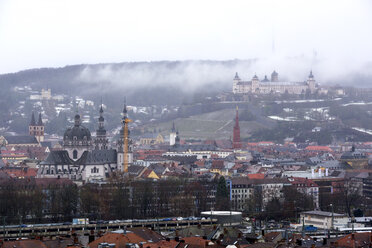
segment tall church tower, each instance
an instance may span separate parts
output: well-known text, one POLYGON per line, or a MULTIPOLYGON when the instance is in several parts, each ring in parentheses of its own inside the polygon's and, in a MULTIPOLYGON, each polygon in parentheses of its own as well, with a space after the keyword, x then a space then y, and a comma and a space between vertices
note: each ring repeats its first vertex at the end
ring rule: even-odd
POLYGON ((311 70, 308 78, 307 83, 307 84, 311 93, 314 93, 316 89, 316 86, 314 77, 312 73, 312 72, 311 70))
POLYGON ((241 148, 240 137, 240 130, 239 121, 238 106, 236 107, 236 111, 235 124, 233 130, 233 148, 241 148))
POLYGON ((175 123, 173 122, 172 128, 169 139, 170 140, 169 143, 170 141, 169 145, 171 146, 175 145, 176 141, 177 133, 176 135, 175 123))
POLYGON ((180 140, 179 133, 180 132, 176 131, 175 143, 174 146, 179 147, 181 144, 180 140))
POLYGON ((94 142, 95 144, 95 149, 98 150, 107 150, 108 148, 108 140, 106 135, 106 131, 104 127, 103 107, 102 104, 101 104, 99 112, 100 113, 100 117, 98 119, 98 128, 96 131, 96 137, 94 142))
MULTIPOLYGON (((126 103, 124 103, 122 122, 122 127, 120 131, 120 136, 117 141, 117 166, 119 171, 124 171, 124 142, 124 131, 125 133, 123 122, 128 118, 127 113, 127 108, 126 103)), ((132 141, 129 137, 129 129, 128 131, 128 138, 127 136, 128 142, 128 148, 127 159, 129 166, 133 163, 133 158, 132 141)))
POLYGON ((34 136, 36 136, 35 137, 39 143, 44 141, 44 125, 42 121, 41 114, 40 112, 39 115, 38 122, 36 123, 34 114, 32 111, 31 121, 29 125, 29 135, 34 136))

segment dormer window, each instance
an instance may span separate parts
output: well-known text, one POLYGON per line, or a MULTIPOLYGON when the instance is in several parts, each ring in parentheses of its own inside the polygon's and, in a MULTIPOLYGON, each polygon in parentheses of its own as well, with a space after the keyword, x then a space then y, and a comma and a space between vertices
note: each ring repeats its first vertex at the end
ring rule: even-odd
POLYGON ((73 136, 73 140, 76 141, 77 140, 77 136, 73 136))

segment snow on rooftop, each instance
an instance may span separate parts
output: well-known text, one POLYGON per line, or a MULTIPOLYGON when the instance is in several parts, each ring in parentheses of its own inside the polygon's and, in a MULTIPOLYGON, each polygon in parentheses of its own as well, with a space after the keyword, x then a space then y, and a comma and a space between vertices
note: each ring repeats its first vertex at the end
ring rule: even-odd
POLYGON ((287 100, 281 101, 276 101, 274 102, 278 104, 283 103, 306 103, 319 102, 323 102, 326 100, 322 99, 310 99, 306 100, 295 100, 285 101, 287 100))
POLYGON ((297 118, 293 117, 285 117, 273 116, 269 116, 267 117, 274 120, 283 121, 290 121, 288 122, 298 121, 297 118))
POLYGON ((360 105, 368 105, 372 104, 372 102, 367 102, 361 101, 363 102, 352 102, 345 104, 341 105, 344 106, 360 105))
POLYGON ((352 127, 352 129, 357 131, 362 132, 367 134, 372 135, 372 130, 362 128, 356 127, 352 127))

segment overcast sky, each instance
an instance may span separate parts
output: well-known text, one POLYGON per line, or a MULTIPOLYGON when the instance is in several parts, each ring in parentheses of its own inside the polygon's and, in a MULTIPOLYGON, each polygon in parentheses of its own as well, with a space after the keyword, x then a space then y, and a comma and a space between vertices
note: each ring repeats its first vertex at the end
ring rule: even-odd
POLYGON ((239 1, 229 0, 224 1, 212 0, 151 0, 147 1, 141 0, 104 0, 98 1, 86 0, 0 0, 0 73, 14 72, 25 69, 44 67, 59 67, 73 64, 136 61, 207 59, 223 60, 227 59, 274 58, 279 64, 282 58, 304 56, 310 58, 315 57, 338 63, 337 71, 343 67, 359 65, 372 60, 372 1, 340 0, 331 1, 297 0, 290 1, 276 0, 239 1))

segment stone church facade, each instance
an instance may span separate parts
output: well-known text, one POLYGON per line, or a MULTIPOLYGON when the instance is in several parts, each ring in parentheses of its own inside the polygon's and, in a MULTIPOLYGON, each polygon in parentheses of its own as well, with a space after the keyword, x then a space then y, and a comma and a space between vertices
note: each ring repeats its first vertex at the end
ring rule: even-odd
MULTIPOLYGON (((116 149, 108 148, 108 140, 106 136, 106 131, 104 126, 103 110, 101 106, 100 111, 100 116, 98 120, 98 129, 96 133, 96 137, 93 138, 88 128, 84 127, 81 123, 80 114, 75 115, 74 125, 66 130, 63 137, 63 150, 55 151, 51 151, 47 158, 39 164, 38 174, 37 177, 42 178, 68 178, 72 180, 76 183, 104 181, 114 172, 119 172, 123 170, 123 152, 122 144, 123 137, 119 137, 116 149)), ((129 165, 133 162, 132 150, 130 147, 128 157, 129 165)), ((127 117, 126 105, 123 112, 123 119, 127 117)), ((123 135, 123 130, 121 130, 120 135, 123 135)))

